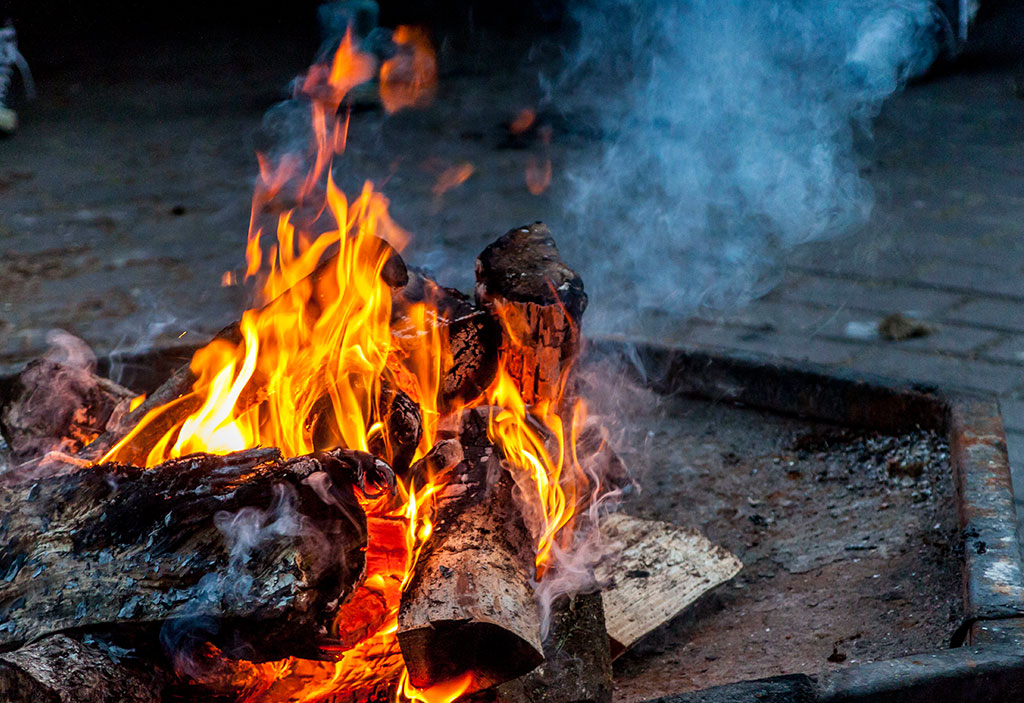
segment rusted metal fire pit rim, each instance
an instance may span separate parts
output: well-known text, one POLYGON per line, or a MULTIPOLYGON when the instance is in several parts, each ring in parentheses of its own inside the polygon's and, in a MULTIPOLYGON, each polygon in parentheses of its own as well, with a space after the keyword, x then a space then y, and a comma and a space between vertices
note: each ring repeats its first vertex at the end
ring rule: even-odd
POLYGON ((814 675, 796 675, 736 683, 657 700, 675 703, 798 701, 920 701, 953 700, 1024 701, 1024 581, 1004 429, 997 399, 807 363, 782 362, 757 355, 668 346, 617 339, 591 340, 587 350, 587 358, 612 358, 635 373, 636 378, 657 391, 743 405, 778 413, 877 431, 896 432, 923 429, 944 433, 948 437, 955 498, 963 548, 963 590, 964 618, 948 649, 899 659, 858 665, 814 675))

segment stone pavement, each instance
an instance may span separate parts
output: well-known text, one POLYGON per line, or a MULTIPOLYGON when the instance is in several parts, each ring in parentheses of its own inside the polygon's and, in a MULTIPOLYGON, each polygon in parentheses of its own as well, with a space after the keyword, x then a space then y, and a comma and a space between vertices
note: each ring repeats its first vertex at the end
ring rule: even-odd
POLYGON ((864 231, 842 240, 805 245, 793 255, 781 283, 770 293, 735 313, 694 325, 684 336, 692 343, 747 350, 781 358, 805 360, 916 381, 923 384, 999 395, 1019 497, 1024 494, 1024 100, 1015 94, 1013 72, 950 74, 908 89, 888 103, 877 123, 872 180, 877 199, 874 215, 864 231), (934 333, 895 343, 877 335, 877 324, 886 316, 898 311, 933 325, 934 333))
MULTIPOLYGON (((47 329, 62 326, 87 340, 98 352, 175 343, 182 333, 202 339, 236 317, 243 300, 238 288, 220 286, 221 275, 240 268, 254 168, 252 135, 265 109, 284 94, 275 89, 304 68, 312 51, 295 39, 274 50, 275 63, 263 61, 265 46, 242 39, 190 47, 175 46, 166 54, 147 46, 147 62, 128 75, 118 66, 135 50, 40 71, 40 100, 26 112, 23 132, 0 145, 0 368, 10 370, 44 350, 47 329)), ((1018 489, 1024 491, 1024 102, 1015 93, 1013 70, 954 71, 913 86, 889 102, 878 119, 868 167, 877 202, 873 218, 861 232, 838 240, 808 244, 793 253, 774 290, 740 310, 673 324, 672 340, 851 368, 934 385, 997 394, 1002 404, 1018 489), (875 333, 878 321, 899 311, 934 325, 933 334, 900 342, 885 341, 875 333)), ((502 147, 503 123, 536 101, 534 81, 458 70, 444 78, 436 109, 387 122, 375 111, 355 116, 349 158, 369 176, 384 180, 398 220, 417 235, 423 254, 438 268, 457 272, 442 280, 464 288, 471 279, 473 256, 495 235, 520 222, 558 217, 558 185, 539 198, 529 195, 522 178, 530 151, 502 147), (465 161, 475 164, 475 176, 439 201, 430 189, 442 168, 465 161)), ((556 165, 574 149, 588 148, 584 142, 551 145, 556 165)))

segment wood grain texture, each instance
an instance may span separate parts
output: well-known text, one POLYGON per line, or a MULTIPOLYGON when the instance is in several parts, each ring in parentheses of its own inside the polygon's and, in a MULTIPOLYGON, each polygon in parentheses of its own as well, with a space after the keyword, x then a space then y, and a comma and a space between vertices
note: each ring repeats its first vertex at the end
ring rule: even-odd
POLYGON ((501 358, 527 404, 558 397, 566 374, 578 356, 580 347, 580 322, 587 305, 582 279, 563 262, 548 227, 540 222, 512 230, 487 247, 476 261, 476 298, 479 305, 491 311, 502 325, 501 358))
POLYGON ((679 614, 706 592, 734 577, 742 567, 742 563, 728 551, 713 544, 697 531, 668 523, 639 519, 620 512, 604 518, 600 527, 602 537, 607 543, 622 545, 616 557, 600 563, 595 570, 595 576, 605 587, 602 594, 607 628, 613 655, 617 656, 653 630, 679 614))
POLYGON ((533 544, 512 496, 513 482, 486 438, 486 410, 467 412, 461 438, 465 460, 454 469, 451 482, 437 498, 435 531, 420 558, 416 572, 403 597, 399 617, 398 639, 413 684, 422 687, 474 672, 474 691, 514 679, 534 668, 543 659, 539 616, 530 582, 534 567, 533 544))

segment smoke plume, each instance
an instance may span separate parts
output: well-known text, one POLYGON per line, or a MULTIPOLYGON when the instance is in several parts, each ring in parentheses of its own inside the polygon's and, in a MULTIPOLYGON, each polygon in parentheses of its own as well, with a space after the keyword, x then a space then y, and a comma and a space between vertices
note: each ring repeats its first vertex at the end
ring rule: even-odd
POLYGON ((549 85, 550 95, 562 107, 593 121, 603 137, 600 151, 569 166, 571 185, 567 208, 577 236, 563 239, 567 260, 580 265, 593 301, 590 329, 622 331, 622 314, 637 307, 682 315, 701 307, 736 304, 758 292, 759 282, 783 252, 800 242, 842 234, 867 221, 873 195, 858 166, 854 135, 866 136, 882 101, 934 61, 941 18, 928 0, 575 0, 571 14, 578 27, 578 42, 563 73, 549 85))

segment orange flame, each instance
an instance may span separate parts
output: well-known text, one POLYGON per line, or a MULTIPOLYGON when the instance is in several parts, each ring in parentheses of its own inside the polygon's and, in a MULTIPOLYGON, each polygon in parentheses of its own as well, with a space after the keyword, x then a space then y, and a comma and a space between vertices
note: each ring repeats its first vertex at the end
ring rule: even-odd
POLYGON ((536 117, 535 111, 528 109, 522 109, 509 125, 510 132, 515 135, 521 134, 530 128, 534 124, 536 117))
POLYGON ((380 97, 385 108, 389 114, 408 107, 422 107, 431 101, 436 91, 437 81, 437 70, 436 57, 426 32, 420 28, 404 26, 398 26, 394 32, 393 39, 399 49, 394 57, 385 61, 380 70, 380 97))
MULTIPOLYGON (((367 451, 373 438, 389 432, 379 399, 383 382, 406 393, 420 408, 424 433, 414 459, 432 448, 444 416, 457 418, 462 407, 440 407, 440 389, 451 354, 435 308, 426 302, 406 306, 397 324, 392 323, 392 292, 381 275, 391 256, 405 245, 409 237, 388 215, 388 201, 367 182, 352 201, 336 186, 331 169, 347 143, 348 116, 337 115, 350 89, 373 78, 375 61, 359 51, 351 34, 346 34, 330 64, 313 66, 300 87, 310 106, 315 148, 307 165, 297 154, 275 160, 259 154, 260 179, 254 195, 246 253, 246 279, 255 285, 258 306, 244 312, 236 334, 223 334, 195 353, 190 366, 196 380, 188 394, 152 411, 99 461, 129 460, 129 446, 147 430, 160 435, 147 449, 144 465, 151 466, 194 452, 220 453, 274 445, 286 456, 297 456, 336 445, 367 451), (176 417, 182 407, 196 408, 184 418, 176 417)), ((446 476, 419 476, 398 483, 396 496, 358 497, 368 519, 365 578, 341 609, 334 625, 333 663, 291 659, 260 664, 225 660, 210 646, 211 680, 233 686, 244 700, 307 702, 390 691, 398 702, 451 703, 474 684, 471 675, 420 691, 409 683, 397 641, 399 605, 421 552, 433 532, 432 498, 447 482, 446 476)), ((577 406, 568 424, 556 412, 561 398, 545 399, 530 410, 503 367, 485 398, 500 409, 492 415, 489 433, 520 478, 533 486, 531 502, 538 512, 537 565, 541 575, 556 542, 567 539, 585 479, 574 449, 583 406, 577 406)), ((381 97, 389 111, 423 103, 435 90, 437 62, 424 32, 401 26, 394 34, 400 53, 380 67, 381 97)), ((449 182, 468 179, 473 167, 465 163, 449 182)))
POLYGON ((399 688, 400 694, 410 701, 416 701, 420 703, 452 703, 464 694, 473 684, 473 673, 468 673, 449 681, 436 684, 427 689, 418 689, 409 682, 407 672, 403 672, 399 682, 399 688))
MULTIPOLYGON (((334 156, 343 150, 348 122, 334 117, 348 90, 372 77, 372 59, 358 52, 351 34, 345 36, 330 66, 313 66, 303 84, 302 91, 310 100, 316 152, 306 172, 294 155, 275 161, 259 156, 261 177, 255 193, 248 244, 246 278, 257 280, 257 298, 264 306, 244 312, 236 339, 218 338, 196 353, 190 366, 197 379, 187 396, 151 411, 129 435, 111 449, 100 461, 116 461, 137 436, 155 423, 173 418, 183 402, 195 402, 197 411, 172 423, 146 455, 146 467, 197 451, 220 453, 260 446, 276 446, 288 457, 319 450, 318 426, 336 445, 367 451, 372 435, 387 431, 378 403, 382 377, 420 403, 425 433, 416 458, 432 447, 439 419, 438 402, 443 360, 450 357, 436 323, 436 311, 423 304, 412 305, 404 317, 405 342, 397 346, 391 327, 392 291, 380 276, 393 250, 401 250, 409 237, 387 215, 387 200, 368 183, 351 203, 330 174, 334 156), (271 229, 261 225, 274 202, 293 197, 297 206, 278 214, 271 229), (265 243, 267 229, 275 234, 271 244, 265 243)), ((342 609, 335 634, 359 624, 358 639, 336 653, 336 663, 306 662, 294 659, 238 667, 236 684, 251 693, 260 690, 271 696, 298 676, 302 686, 285 697, 291 700, 313 701, 338 692, 397 682, 404 671, 396 638, 398 603, 424 543, 431 535, 430 507, 433 494, 443 485, 444 477, 425 477, 425 486, 399 485, 398 495, 362 500, 369 524, 366 578, 350 600, 359 607, 342 609)), ((433 78, 429 70, 408 85, 396 83, 398 64, 381 77, 392 103, 418 104, 433 78)), ((396 33, 396 42, 412 45, 412 67, 421 72, 429 45, 421 32, 407 29, 396 33)), ((439 703, 450 699, 452 689, 417 693, 419 699, 439 703)))
POLYGON ((435 198, 440 198, 447 192, 463 184, 475 171, 474 166, 468 162, 462 163, 445 169, 439 176, 432 189, 432 192, 435 198))
POLYGON ((533 529, 536 545, 536 562, 538 578, 543 576, 556 541, 571 538, 573 521, 578 511, 579 501, 589 495, 583 491, 590 484, 575 450, 580 429, 587 411, 582 400, 573 405, 570 422, 566 424, 556 410, 561 399, 562 391, 554 398, 541 400, 528 409, 517 386, 502 363, 495 381, 487 392, 488 403, 501 409, 491 414, 488 426, 488 438, 501 448, 510 467, 517 473, 517 484, 526 485, 532 490, 525 495, 528 511, 527 522, 533 529))

